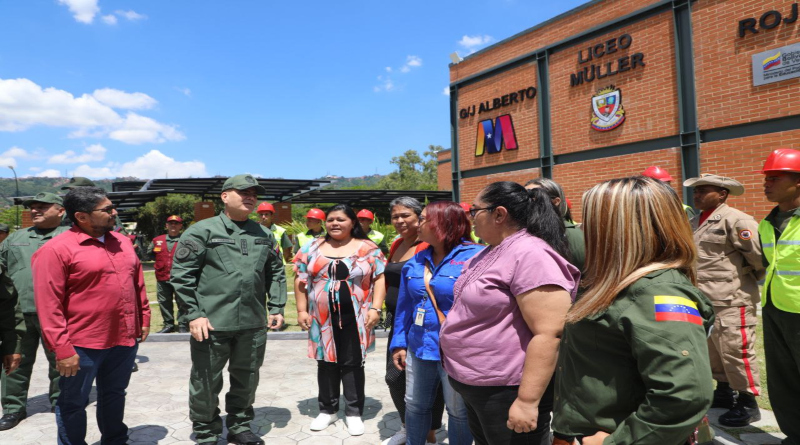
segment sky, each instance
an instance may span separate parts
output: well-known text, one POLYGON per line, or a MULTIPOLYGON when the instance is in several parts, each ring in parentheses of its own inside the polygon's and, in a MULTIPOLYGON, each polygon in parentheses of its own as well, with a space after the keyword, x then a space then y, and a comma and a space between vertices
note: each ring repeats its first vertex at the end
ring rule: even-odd
POLYGON ((233 0, 7 0, 0 2, 0 156, 0 177, 13 177, 12 166, 20 177, 30 176, 110 178, 132 176, 144 179, 213 176, 249 173, 266 178, 310 179, 330 175, 351 177, 392 172, 391 158, 412 149, 422 153, 430 145, 450 146, 449 111, 449 55, 456 50, 461 58, 580 5, 584 1, 498 0, 311 1, 233 0))

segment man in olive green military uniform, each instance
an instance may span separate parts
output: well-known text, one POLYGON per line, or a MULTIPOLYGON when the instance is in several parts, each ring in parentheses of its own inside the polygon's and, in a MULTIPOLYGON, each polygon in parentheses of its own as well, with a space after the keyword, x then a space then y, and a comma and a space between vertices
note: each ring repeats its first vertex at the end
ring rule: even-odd
POLYGON ((744 194, 744 186, 734 179, 711 174, 704 174, 699 177, 687 179, 683 185, 687 187, 694 187, 694 206, 702 212, 691 219, 695 242, 698 249, 698 288, 711 300, 715 315, 715 324, 708 341, 712 375, 718 383, 712 408, 726 408, 730 410, 719 417, 719 421, 723 426, 742 427, 761 418, 755 397, 760 395, 760 377, 754 344, 758 319, 757 306, 761 298, 757 282, 763 278, 765 268, 762 263, 762 252, 758 235, 758 224, 753 217, 730 207, 726 203, 729 195, 738 196, 744 194), (733 391, 738 391, 738 396, 735 400, 733 391))
MULTIPOLYGON (((11 429, 25 418, 28 390, 38 347, 41 342, 41 331, 34 301, 31 259, 34 253, 49 240, 68 229, 60 225, 64 210, 61 197, 51 193, 40 193, 22 204, 30 209, 33 226, 13 233, 0 247, 0 267, 2 271, 0 281, 4 287, 17 294, 20 308, 24 317, 26 329, 21 341, 22 360, 18 370, 12 374, 2 376, 2 402, 4 415, 0 421, 0 430, 11 429)), ((49 369, 50 386, 49 390, 50 404, 54 407, 60 391, 58 385, 59 374, 55 366, 55 355, 45 347, 45 355, 50 364, 49 369)))
POLYGON ((6 224, 0 223, 0 243, 1 243, 9 236, 10 230, 9 226, 6 224))
POLYGON ((274 247, 276 242, 271 232, 247 217, 256 207, 258 194, 265 191, 251 175, 237 175, 225 181, 221 195, 225 210, 218 216, 200 221, 187 229, 181 237, 173 262, 171 281, 180 302, 184 305, 191 334, 190 415, 197 442, 215 444, 223 432, 218 396, 223 384, 222 372, 227 363, 230 374, 230 389, 226 397, 228 441, 239 444, 256 445, 265 443, 249 429, 254 416, 253 404, 265 351, 267 320, 270 326, 278 328, 283 324, 283 312, 286 299, 286 280, 283 264, 274 247))
POLYGON ((18 368, 21 360, 21 341, 25 331, 24 319, 19 306, 16 294, 13 289, 9 290, 4 286, 0 285, 0 356, 3 360, 0 363, 0 369, 6 374, 13 372, 18 368))

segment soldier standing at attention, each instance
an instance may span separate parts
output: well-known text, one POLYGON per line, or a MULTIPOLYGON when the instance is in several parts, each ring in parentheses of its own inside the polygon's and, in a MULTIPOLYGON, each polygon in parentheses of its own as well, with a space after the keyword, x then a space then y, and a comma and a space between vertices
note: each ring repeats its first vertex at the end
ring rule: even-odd
POLYGON ((714 327, 709 338, 708 347, 713 378, 718 382, 712 407, 725 408, 730 410, 718 418, 722 425, 732 427, 743 427, 762 418, 755 397, 760 395, 760 382, 758 366, 754 347, 757 321, 757 305, 761 299, 757 281, 765 275, 758 233, 758 224, 753 217, 730 207, 726 203, 729 195, 738 196, 744 193, 744 185, 733 179, 711 174, 704 174, 699 177, 686 180, 683 185, 687 187, 694 187, 694 206, 702 212, 690 220, 694 234, 694 241, 698 248, 697 277, 698 287, 711 301, 715 315, 714 327), (734 403, 734 390, 739 393, 734 403))
POLYGON ((228 441, 236 444, 261 445, 265 442, 251 431, 250 424, 254 417, 253 404, 265 351, 267 319, 271 327, 280 328, 284 321, 283 314, 286 297, 286 281, 283 263, 274 248, 275 240, 271 232, 247 217, 256 207, 258 194, 265 191, 251 175, 242 174, 226 179, 221 196, 225 209, 220 215, 197 222, 183 233, 175 253, 171 281, 180 302, 187 310, 182 321, 189 322, 192 367, 190 377, 189 409, 194 432, 199 443, 217 443, 223 431, 219 406, 219 394, 223 385, 222 372, 227 364, 230 375, 230 389, 226 397, 228 441), (267 288, 270 298, 267 304, 267 288))
POLYGON ((291 259, 292 249, 293 244, 284 228, 276 224, 274 224, 273 219, 275 212, 274 206, 267 202, 263 202, 258 206, 257 211, 261 225, 265 227, 271 231, 275 237, 276 241, 276 249, 283 259, 284 264, 291 259))
MULTIPOLYGON (((158 236, 153 239, 148 249, 148 257, 156 259, 154 266, 157 283, 157 297, 163 320, 163 328, 157 333, 169 333, 175 330, 175 319, 173 313, 174 289, 169 280, 174 255, 183 226, 182 218, 176 214, 167 218, 166 224, 167 234, 158 236)), ((189 332, 185 322, 180 322, 179 332, 184 333, 189 332)), ((178 306, 179 317, 183 312, 179 304, 178 306)))
POLYGON ((370 240, 374 242, 380 249, 384 255, 388 255, 389 249, 386 243, 384 234, 371 228, 371 225, 374 221, 374 213, 367 209, 363 209, 357 213, 358 222, 370 240))
MULTIPOLYGON (((26 417, 28 392, 38 348, 42 340, 41 329, 34 300, 31 261, 33 254, 50 239, 69 229, 60 225, 62 216, 65 212, 62 198, 52 193, 39 193, 34 198, 24 201, 23 205, 30 209, 33 226, 13 233, 0 247, 0 267, 2 271, 2 286, 10 293, 16 293, 19 306, 25 321, 25 330, 20 345, 22 359, 16 372, 2 376, 2 402, 4 415, 0 421, 0 430, 11 429, 26 417)), ((55 353, 45 348, 45 355, 49 363, 49 396, 52 411, 55 407, 59 392, 59 373, 56 369, 55 353)))
POLYGON ((800 303, 800 245, 800 151, 791 149, 776 149, 767 159, 762 171, 765 176, 764 189, 767 200, 778 204, 760 224, 758 229, 765 263, 767 267, 763 291, 765 297, 762 303, 764 342, 770 402, 781 430, 787 437, 781 444, 788 445, 800 445, 800 383, 800 303))

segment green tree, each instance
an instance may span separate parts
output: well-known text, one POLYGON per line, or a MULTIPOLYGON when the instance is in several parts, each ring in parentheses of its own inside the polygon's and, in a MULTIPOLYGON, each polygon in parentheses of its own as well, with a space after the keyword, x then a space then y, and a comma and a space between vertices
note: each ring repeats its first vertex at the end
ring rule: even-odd
POLYGON ((165 232, 166 219, 171 215, 178 215, 183 219, 184 227, 188 227, 194 219, 194 204, 200 201, 199 197, 194 195, 176 194, 168 194, 168 195, 156 198, 153 202, 149 202, 144 206, 139 208, 136 219, 137 223, 137 231, 144 235, 147 241, 165 232))
POLYGON ((380 180, 378 184, 378 189, 395 190, 438 190, 437 170, 438 164, 436 152, 444 149, 440 146, 430 145, 427 150, 421 157, 416 150, 408 150, 403 155, 392 158, 391 163, 397 166, 397 170, 391 173, 380 180))

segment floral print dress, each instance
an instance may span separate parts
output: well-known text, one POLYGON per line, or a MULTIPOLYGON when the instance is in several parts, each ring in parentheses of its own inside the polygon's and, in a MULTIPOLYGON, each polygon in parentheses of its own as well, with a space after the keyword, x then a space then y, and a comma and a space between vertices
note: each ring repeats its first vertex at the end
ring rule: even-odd
POLYGON ((333 293, 333 304, 352 304, 355 312, 357 327, 363 361, 366 357, 367 352, 374 349, 374 332, 365 328, 366 318, 373 299, 373 284, 375 279, 383 273, 386 261, 378 246, 368 240, 361 240, 361 244, 353 255, 339 259, 331 259, 322 254, 319 249, 325 239, 319 239, 305 245, 294 258, 294 271, 299 280, 306 285, 308 297, 308 311, 312 318, 312 323, 309 332, 308 357, 329 362, 337 362, 336 348, 333 339, 333 331, 329 293, 333 293), (335 261, 343 262, 349 268, 349 275, 346 280, 338 280, 330 274, 330 263, 335 261), (344 285, 349 287, 350 301, 339 301, 339 288, 344 285))

